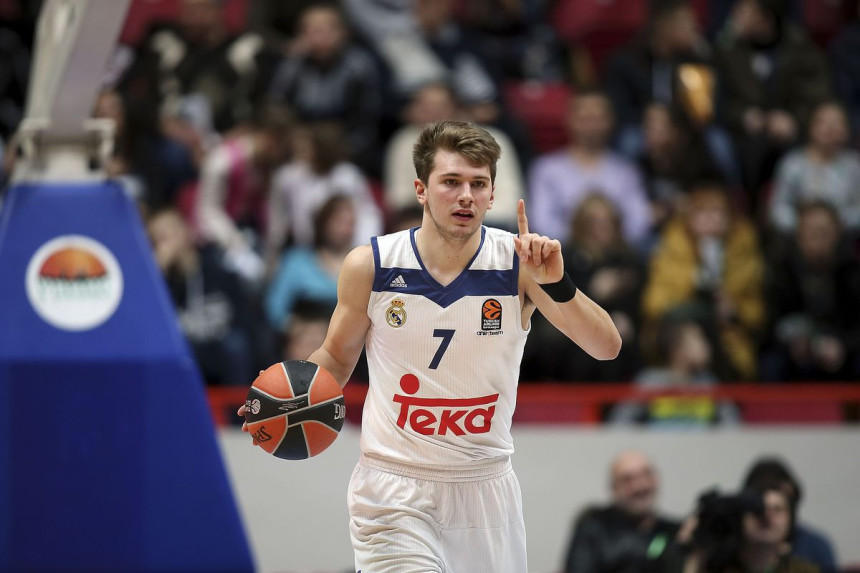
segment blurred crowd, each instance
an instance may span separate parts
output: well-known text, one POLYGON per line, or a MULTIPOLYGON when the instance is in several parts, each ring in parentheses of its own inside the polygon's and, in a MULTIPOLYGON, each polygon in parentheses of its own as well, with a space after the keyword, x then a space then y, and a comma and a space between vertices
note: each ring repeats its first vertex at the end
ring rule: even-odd
MULTIPOLYGON (((533 229, 564 242, 565 266, 578 286, 610 312, 625 342, 615 361, 594 362, 537 316, 523 359, 522 381, 634 381, 645 388, 734 382, 851 381, 860 374, 860 2, 777 0, 381 0, 171 0, 169 17, 128 23, 107 68, 93 116, 116 120, 116 144, 103 167, 138 203, 184 331, 209 384, 247 384, 259 369, 281 359, 306 357, 322 340, 336 297, 336 277, 347 251, 374 235, 418 225, 422 218, 414 194, 411 146, 423 124, 444 119, 467 119, 487 127, 504 149, 496 180, 496 201, 485 223, 516 231, 516 201, 525 197, 533 229)), ((16 156, 8 146, 23 113, 39 1, 0 0, 0 151, 5 178, 16 156)), ((611 416, 618 421, 649 421, 655 409, 621 404, 611 416)), ((701 415, 710 422, 736 420, 731 404, 719 404, 701 415)), ((143 2, 136 1, 129 17, 141 18, 143 2)))

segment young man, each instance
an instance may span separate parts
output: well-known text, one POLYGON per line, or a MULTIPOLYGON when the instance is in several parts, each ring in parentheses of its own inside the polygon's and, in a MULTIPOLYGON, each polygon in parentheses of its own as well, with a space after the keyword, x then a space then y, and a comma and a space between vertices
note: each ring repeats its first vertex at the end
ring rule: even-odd
POLYGON ((464 122, 446 121, 428 125, 420 134, 414 150, 416 196, 424 211, 421 227, 371 239, 371 244, 356 248, 347 257, 339 278, 338 301, 324 344, 307 359, 328 369, 344 385, 366 344, 371 384, 364 410, 360 460, 352 476, 349 493, 350 527, 357 569, 366 573, 414 571, 526 572, 527 568, 520 488, 509 460, 513 451, 510 430, 521 358, 532 312, 537 308, 559 329, 597 359, 613 359, 622 342, 608 314, 579 291, 564 272, 560 242, 529 233, 524 203, 518 205, 519 236, 481 225, 485 214, 493 205, 495 168, 501 149, 486 131, 464 122))

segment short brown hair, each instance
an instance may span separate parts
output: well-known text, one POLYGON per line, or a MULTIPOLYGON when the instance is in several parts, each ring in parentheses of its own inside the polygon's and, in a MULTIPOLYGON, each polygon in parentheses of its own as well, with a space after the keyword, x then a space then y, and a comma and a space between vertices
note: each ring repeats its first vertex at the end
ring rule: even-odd
POLYGON ((498 144, 491 134, 484 129, 468 122, 449 120, 426 125, 413 148, 413 161, 416 173, 419 179, 426 184, 433 168, 437 151, 442 150, 458 153, 463 156, 476 166, 489 166, 491 182, 495 182, 496 164, 501 154, 501 150, 498 144))

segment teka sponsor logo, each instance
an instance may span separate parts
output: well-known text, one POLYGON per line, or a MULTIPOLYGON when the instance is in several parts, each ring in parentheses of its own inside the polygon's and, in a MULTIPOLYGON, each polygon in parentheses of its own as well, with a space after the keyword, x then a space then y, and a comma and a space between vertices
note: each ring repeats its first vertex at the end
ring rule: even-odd
POLYGON ((405 430, 407 426, 421 435, 458 435, 489 433, 499 394, 462 399, 424 398, 411 396, 419 391, 420 383, 418 378, 410 373, 401 377, 400 386, 405 394, 394 394, 393 401, 401 405, 397 425, 405 430))

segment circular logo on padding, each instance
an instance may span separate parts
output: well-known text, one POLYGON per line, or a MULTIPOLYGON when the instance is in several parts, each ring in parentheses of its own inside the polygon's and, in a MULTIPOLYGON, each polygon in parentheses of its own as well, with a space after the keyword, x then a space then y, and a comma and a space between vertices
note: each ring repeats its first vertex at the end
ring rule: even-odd
POLYGON ((109 319, 117 309, 123 293, 123 276, 118 262, 109 249, 96 240, 80 235, 64 235, 46 242, 31 257, 26 271, 25 284, 27 296, 36 313, 49 324, 59 329, 71 331, 83 331, 97 327, 109 319))

